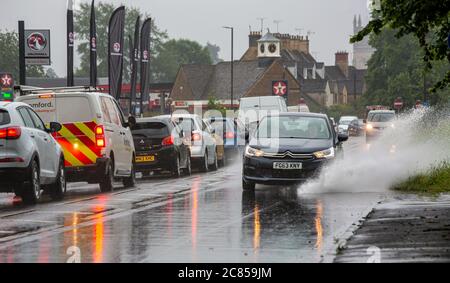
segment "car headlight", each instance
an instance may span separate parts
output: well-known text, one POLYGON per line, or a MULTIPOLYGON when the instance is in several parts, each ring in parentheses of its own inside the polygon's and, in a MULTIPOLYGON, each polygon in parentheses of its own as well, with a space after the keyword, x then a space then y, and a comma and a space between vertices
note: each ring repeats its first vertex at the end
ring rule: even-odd
POLYGON ((264 155, 264 151, 252 148, 253 147, 247 146, 245 151, 245 155, 251 157, 260 157, 264 155))
POLYGON ((313 153, 314 156, 318 159, 327 159, 334 158, 335 156, 335 151, 334 147, 332 147, 326 150, 320 151, 313 153))
POLYGON ((373 125, 369 124, 366 125, 366 130, 370 130, 368 131, 373 130, 373 125))

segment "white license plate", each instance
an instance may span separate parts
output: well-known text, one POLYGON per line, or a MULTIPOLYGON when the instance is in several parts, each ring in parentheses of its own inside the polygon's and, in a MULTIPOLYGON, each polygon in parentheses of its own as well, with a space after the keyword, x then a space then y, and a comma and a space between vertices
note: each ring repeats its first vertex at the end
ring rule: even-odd
POLYGON ((302 163, 283 162, 274 162, 273 165, 273 169, 291 170, 297 170, 302 169, 302 163))

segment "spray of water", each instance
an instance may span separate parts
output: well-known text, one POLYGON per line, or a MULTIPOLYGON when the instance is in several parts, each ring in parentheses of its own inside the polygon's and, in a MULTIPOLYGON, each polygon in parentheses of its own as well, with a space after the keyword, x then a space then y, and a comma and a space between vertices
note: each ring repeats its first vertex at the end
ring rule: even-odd
POLYGON ((344 158, 338 160, 323 169, 319 177, 304 184, 300 189, 302 193, 347 192, 376 192, 385 191, 394 185, 416 174, 425 172, 434 166, 438 166, 444 162, 450 161, 450 122, 448 110, 426 109, 428 110, 416 110, 402 115, 387 128, 379 138, 370 143, 370 147, 364 143, 356 149, 346 149, 344 158))

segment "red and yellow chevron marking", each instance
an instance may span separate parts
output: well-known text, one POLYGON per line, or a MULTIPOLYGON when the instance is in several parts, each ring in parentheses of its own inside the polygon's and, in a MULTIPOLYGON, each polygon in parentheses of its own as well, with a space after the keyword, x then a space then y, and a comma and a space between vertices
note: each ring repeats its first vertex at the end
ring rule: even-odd
POLYGON ((95 164, 98 157, 101 157, 101 149, 96 146, 95 141, 95 127, 98 125, 94 122, 80 122, 78 123, 67 123, 62 125, 62 129, 56 134, 56 139, 61 146, 63 150, 65 158, 65 165, 68 167, 76 167, 95 164))

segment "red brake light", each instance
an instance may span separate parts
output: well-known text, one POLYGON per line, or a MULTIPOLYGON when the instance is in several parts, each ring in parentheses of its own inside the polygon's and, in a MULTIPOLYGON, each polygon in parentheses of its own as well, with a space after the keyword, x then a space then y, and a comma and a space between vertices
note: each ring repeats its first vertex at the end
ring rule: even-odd
POLYGON ((12 127, 8 128, 0 129, 0 139, 16 139, 20 138, 21 134, 21 128, 19 127, 12 127))
POLYGON ((165 146, 169 146, 174 145, 174 137, 172 136, 171 136, 164 138, 162 141, 162 145, 165 146))
POLYGON ((201 134, 197 133, 193 133, 192 136, 192 141, 201 141, 202 139, 202 138, 201 134))
POLYGON ((235 136, 234 132, 228 132, 225 134, 225 138, 228 139, 234 139, 235 137, 235 136))
POLYGON ((97 126, 96 126, 95 130, 96 138, 96 143, 97 147, 103 148, 106 147, 106 142, 104 134, 104 127, 101 125, 97 126))

